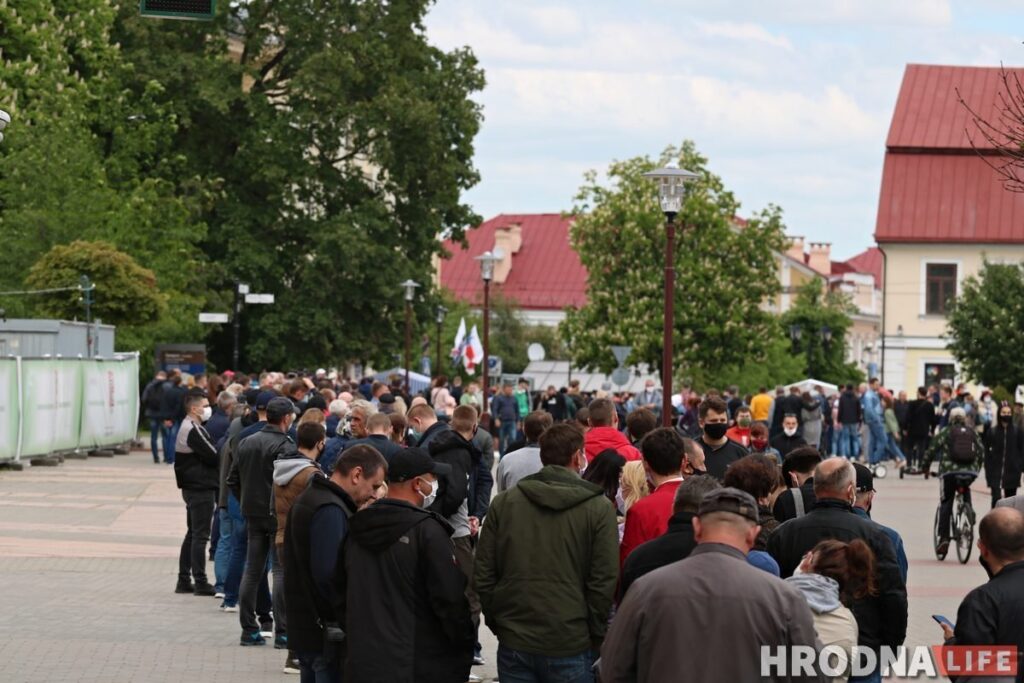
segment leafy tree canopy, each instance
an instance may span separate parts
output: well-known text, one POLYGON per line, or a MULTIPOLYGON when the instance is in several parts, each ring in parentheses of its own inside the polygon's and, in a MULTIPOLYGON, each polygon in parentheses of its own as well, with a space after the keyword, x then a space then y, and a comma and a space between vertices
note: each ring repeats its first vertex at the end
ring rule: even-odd
POLYGON ((1024 360, 1019 351, 1024 341, 1024 271, 1021 264, 1001 264, 985 262, 977 275, 966 278, 962 284, 960 294, 951 303, 951 309, 947 313, 948 345, 967 376, 987 386, 1003 386, 1011 390, 1024 382, 1024 360))
POLYGON ((858 310, 847 295, 836 291, 825 291, 819 281, 814 280, 802 286, 791 308, 781 316, 782 332, 787 336, 792 325, 800 329, 800 339, 794 350, 804 359, 803 375, 834 384, 858 383, 864 380, 863 374, 855 364, 846 362, 846 337, 853 323, 850 316, 858 310), (827 343, 824 332, 827 328, 832 337, 827 343))
POLYGON ((609 347, 619 344, 631 345, 634 351, 626 364, 647 363, 653 368, 661 367, 662 346, 665 228, 655 185, 642 174, 672 160, 700 176, 689 187, 687 197, 677 221, 674 357, 677 375, 714 378, 727 368, 765 361, 769 338, 778 331, 775 317, 761 307, 764 301, 779 291, 775 253, 786 246, 781 211, 773 206, 756 214, 741 227, 735 220, 740 204, 689 141, 678 148, 668 147, 657 163, 645 156, 612 163, 607 172, 607 184, 600 182, 596 171, 589 172, 576 198, 571 239, 588 271, 588 303, 581 310, 570 310, 561 331, 577 364, 610 373, 616 364, 609 347))

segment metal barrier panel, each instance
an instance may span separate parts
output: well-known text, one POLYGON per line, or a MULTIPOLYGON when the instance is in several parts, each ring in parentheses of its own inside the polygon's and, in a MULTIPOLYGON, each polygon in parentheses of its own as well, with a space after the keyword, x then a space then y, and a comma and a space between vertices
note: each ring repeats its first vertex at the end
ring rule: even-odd
POLYGON ((82 389, 81 374, 82 361, 75 359, 22 359, 21 366, 22 395, 21 444, 19 457, 46 455, 58 451, 77 450, 80 430, 82 389))
POLYGON ((82 369, 83 383, 83 394, 79 448, 92 448, 117 445, 130 441, 136 437, 139 404, 138 385, 138 356, 125 360, 101 360, 83 361, 82 369))
POLYGON ((19 385, 18 374, 19 363, 17 358, 1 358, 0 363, 0 462, 7 461, 14 461, 18 459, 18 444, 20 429, 21 405, 19 394, 19 385))

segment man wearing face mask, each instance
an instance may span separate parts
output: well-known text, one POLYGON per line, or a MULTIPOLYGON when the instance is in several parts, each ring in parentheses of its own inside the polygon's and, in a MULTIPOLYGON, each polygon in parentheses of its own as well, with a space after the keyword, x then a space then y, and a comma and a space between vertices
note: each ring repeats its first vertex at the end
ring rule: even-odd
POLYGON ((216 448, 202 424, 210 418, 211 410, 205 391, 193 388, 185 398, 186 415, 178 432, 175 446, 176 458, 174 463, 175 479, 186 505, 187 515, 187 531, 180 550, 178 580, 175 592, 207 596, 213 596, 216 592, 206 576, 206 547, 210 539, 212 517, 216 506, 219 483, 219 458, 216 448), (193 586, 190 580, 190 575, 196 580, 193 586))
POLYGON ((735 425, 726 431, 726 437, 746 448, 750 448, 751 444, 751 427, 753 422, 750 407, 742 404, 735 409, 735 425))
POLYGON ((732 463, 748 454, 747 449, 740 444, 729 439, 726 435, 728 428, 728 411, 726 403, 722 399, 715 397, 709 397, 702 402, 698 409, 699 423, 703 431, 699 443, 705 452, 707 473, 720 480, 724 477, 725 470, 732 463))
POLYGON ((999 407, 996 424, 985 432, 985 470, 986 480, 992 494, 992 507, 996 506, 1002 488, 1003 496, 1008 498, 1016 495, 1024 465, 1024 434, 1012 424, 1012 409, 1005 400, 999 407))
MULTIPOLYGON (((878 525, 857 515, 852 509, 856 499, 856 473, 851 463, 843 457, 833 457, 822 461, 815 469, 813 478, 816 501, 814 508, 804 516, 782 523, 768 539, 768 551, 778 562, 782 578, 788 578, 800 564, 804 555, 822 540, 835 539, 846 542, 859 538, 870 546, 875 556, 875 583, 878 593, 853 602, 851 608, 857 620, 859 632, 858 645, 878 651, 881 646, 896 647, 902 644, 906 636, 908 609, 906 586, 898 566, 892 542, 878 525)), ((865 678, 852 680, 880 681, 877 671, 865 678)))
POLYGON ((343 680, 364 681, 468 681, 473 655, 475 635, 465 591, 467 582, 455 559, 450 525, 428 509, 437 495, 439 477, 452 474, 449 466, 434 460, 423 448, 407 448, 393 455, 387 474, 389 485, 387 497, 351 516, 339 585, 344 586, 344 599, 338 610, 346 635, 348 653, 343 680), (382 605, 381 596, 388 596, 387 606, 382 605))
POLYGON ((266 644, 255 614, 258 587, 265 576, 268 557, 271 564, 273 576, 272 596, 275 634, 275 647, 281 649, 287 648, 286 622, 283 595, 283 571, 274 551, 275 521, 272 499, 274 463, 278 458, 295 451, 294 442, 286 435, 295 417, 292 401, 284 397, 276 397, 269 401, 266 411, 266 423, 261 430, 241 440, 226 483, 239 500, 247 529, 247 551, 246 564, 240 588, 239 619, 242 630, 240 645, 247 646, 266 644))
POLYGON ((783 459, 791 452, 797 448, 808 445, 799 433, 799 424, 796 416, 789 414, 784 417, 782 425, 784 431, 770 440, 771 446, 780 454, 783 459))
POLYGON ((498 638, 498 671, 500 680, 547 680, 549 670, 578 671, 578 675, 564 680, 590 681, 594 654, 605 633, 618 573, 618 532, 615 511, 599 485, 582 480, 578 474, 586 465, 583 435, 576 426, 562 423, 553 426, 540 435, 540 456, 543 468, 495 498, 485 520, 477 550, 474 580, 486 623, 498 638))

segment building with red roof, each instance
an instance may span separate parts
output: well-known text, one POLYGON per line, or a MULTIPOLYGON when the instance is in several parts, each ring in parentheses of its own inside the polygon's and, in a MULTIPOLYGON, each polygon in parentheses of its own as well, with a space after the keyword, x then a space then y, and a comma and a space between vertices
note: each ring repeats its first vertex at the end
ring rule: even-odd
MULTIPOLYGON (((1000 93, 1006 94, 1000 68, 942 66, 910 64, 906 68, 887 139, 875 235, 881 256, 884 291, 882 381, 891 388, 912 391, 919 385, 961 381, 960 371, 943 338, 946 328, 946 312, 949 301, 958 294, 963 279, 978 272, 984 260, 1018 262, 1024 259, 1024 194, 1006 191, 999 177, 982 156, 999 154, 975 126, 971 112, 960 102, 960 96, 985 121, 998 122, 1001 112, 1000 93)), ((1009 69, 1012 74, 1024 77, 1024 69, 1009 69)))

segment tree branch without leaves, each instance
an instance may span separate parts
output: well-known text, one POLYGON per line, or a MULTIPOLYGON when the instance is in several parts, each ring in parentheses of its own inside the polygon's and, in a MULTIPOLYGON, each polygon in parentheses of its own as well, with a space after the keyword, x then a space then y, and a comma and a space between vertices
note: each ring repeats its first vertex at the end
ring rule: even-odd
POLYGON ((986 163, 997 173, 1006 189, 1015 192, 1024 192, 1024 88, 1017 73, 1008 71, 1004 66, 1000 71, 1003 88, 999 93, 1000 114, 995 121, 985 120, 963 97, 959 89, 955 91, 959 101, 971 115, 972 122, 987 144, 979 148, 969 130, 964 129, 972 147, 986 163))

